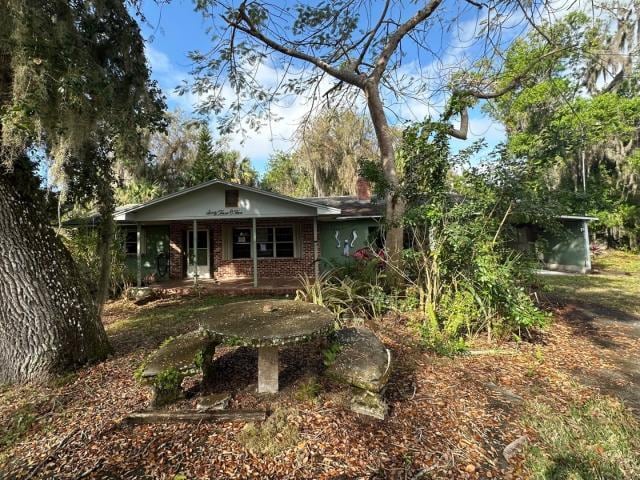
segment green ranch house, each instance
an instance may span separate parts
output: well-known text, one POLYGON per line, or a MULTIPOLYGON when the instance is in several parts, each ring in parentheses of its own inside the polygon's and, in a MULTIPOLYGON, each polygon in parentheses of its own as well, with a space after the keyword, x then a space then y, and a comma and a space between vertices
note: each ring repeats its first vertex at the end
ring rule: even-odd
MULTIPOLYGON (((362 179, 357 179, 357 196, 302 198, 294 198, 251 187, 214 180, 142 204, 120 207, 114 216, 124 234, 127 264, 139 284, 159 284, 167 288, 185 286, 197 281, 212 287, 249 291, 254 289, 279 291, 294 290, 300 275, 317 276, 322 269, 349 261, 358 250, 368 247, 378 238, 384 203, 372 200, 368 183, 362 179)), ((590 217, 562 217, 568 233, 560 238, 550 238, 548 252, 544 260, 548 268, 582 272, 590 271, 588 224, 590 217)), ((526 248, 542 233, 523 226, 519 247, 526 248)))

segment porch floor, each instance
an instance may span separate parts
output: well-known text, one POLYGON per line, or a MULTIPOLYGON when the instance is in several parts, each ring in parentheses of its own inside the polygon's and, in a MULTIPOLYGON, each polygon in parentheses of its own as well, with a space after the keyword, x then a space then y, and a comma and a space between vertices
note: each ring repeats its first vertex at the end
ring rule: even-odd
MULTIPOLYGON (((245 278, 221 281, 210 279, 198 279, 198 286, 209 293, 224 295, 293 295, 297 289, 301 286, 300 279, 289 277, 287 278, 266 278, 258 279, 258 286, 254 287, 252 278, 245 278)), ((174 279, 152 283, 149 287, 163 290, 172 293, 179 293, 190 290, 194 284, 193 279, 186 278, 184 279, 174 279)))

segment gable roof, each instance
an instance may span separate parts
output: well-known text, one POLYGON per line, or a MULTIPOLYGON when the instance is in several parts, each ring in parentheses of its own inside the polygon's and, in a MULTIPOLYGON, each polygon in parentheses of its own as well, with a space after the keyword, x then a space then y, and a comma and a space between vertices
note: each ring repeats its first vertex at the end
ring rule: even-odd
POLYGON ((172 200, 214 185, 223 185, 223 186, 255 193, 259 195, 270 197, 297 205, 314 208, 316 209, 318 215, 340 215, 340 209, 305 199, 300 199, 287 196, 253 187, 220 180, 213 180, 191 187, 187 188, 149 201, 141 204, 129 205, 118 210, 115 215, 115 220, 127 220, 127 214, 139 212, 146 209, 172 200))

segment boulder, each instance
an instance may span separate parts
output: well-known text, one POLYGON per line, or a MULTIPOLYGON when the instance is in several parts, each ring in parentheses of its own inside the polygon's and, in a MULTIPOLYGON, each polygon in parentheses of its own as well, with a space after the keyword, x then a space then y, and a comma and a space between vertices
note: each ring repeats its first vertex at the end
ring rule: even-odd
POLYGON ((131 287, 126 290, 125 294, 125 298, 133 302, 137 305, 143 305, 151 301, 155 300, 158 296, 157 292, 153 289, 149 287, 131 287))
POLYGON ((329 362, 326 374, 334 379, 364 390, 376 393, 382 392, 389 378, 391 363, 391 356, 389 351, 371 330, 364 328, 356 328, 352 327, 337 331, 329 350, 334 352, 329 362))

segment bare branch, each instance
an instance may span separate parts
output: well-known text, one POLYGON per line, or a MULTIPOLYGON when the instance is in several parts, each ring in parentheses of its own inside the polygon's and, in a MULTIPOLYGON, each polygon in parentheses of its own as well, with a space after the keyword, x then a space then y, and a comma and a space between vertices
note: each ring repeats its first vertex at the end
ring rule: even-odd
POLYGON ((385 19, 390 3, 390 0, 386 0, 385 5, 378 21, 378 22, 370 32, 370 36, 363 47, 356 64, 356 68, 363 62, 366 54, 374 39, 377 32, 383 23, 385 19))
POLYGON ((338 79, 350 84, 361 87, 363 86, 363 79, 353 71, 340 69, 336 68, 319 58, 286 46, 272 38, 266 36, 256 28, 246 13, 244 1, 238 9, 239 17, 247 26, 227 18, 224 19, 229 25, 255 38, 271 48, 281 53, 310 63, 338 79))
POLYGON ((375 62, 375 67, 371 75, 374 81, 379 81, 383 74, 391 57, 406 34, 412 30, 418 25, 430 17, 443 1, 441 0, 431 0, 425 7, 421 9, 411 18, 397 28, 389 37, 385 46, 375 62))

